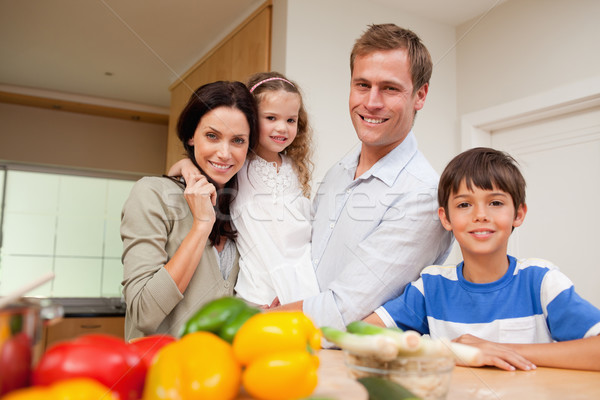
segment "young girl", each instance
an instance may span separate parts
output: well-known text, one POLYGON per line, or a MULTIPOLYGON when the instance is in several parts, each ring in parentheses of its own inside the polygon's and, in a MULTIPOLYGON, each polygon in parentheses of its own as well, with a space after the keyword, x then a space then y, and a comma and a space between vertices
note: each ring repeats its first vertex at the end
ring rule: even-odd
MULTIPOLYGON (((249 80, 247 86, 257 101, 259 117, 259 142, 238 174, 238 192, 231 206, 232 221, 238 233, 236 242, 240 255, 240 271, 235 289, 238 295, 248 301, 260 305, 285 304, 318 294, 319 290, 311 260, 310 185, 310 175, 311 163, 309 159, 311 139, 307 117, 297 85, 276 72, 254 74, 249 80)), ((189 160, 184 159, 175 164, 168 175, 182 175, 186 178, 195 176, 199 172, 189 160)))

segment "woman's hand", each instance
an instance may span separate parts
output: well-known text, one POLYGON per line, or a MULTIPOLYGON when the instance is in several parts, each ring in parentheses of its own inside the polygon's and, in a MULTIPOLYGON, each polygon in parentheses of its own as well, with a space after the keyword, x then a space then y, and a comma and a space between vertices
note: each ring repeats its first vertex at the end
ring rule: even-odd
POLYGON ((184 196, 188 204, 194 218, 194 224, 199 223, 203 225, 209 225, 211 230, 216 218, 214 207, 216 204, 217 193, 214 185, 208 182, 207 178, 201 174, 196 174, 188 180, 186 180, 187 184, 184 192, 184 196))
POLYGON ((215 187, 203 175, 199 175, 188 181, 184 192, 184 196, 192 214, 193 218, 193 225, 171 259, 165 264, 165 268, 171 276, 173 280, 182 294, 184 293, 202 257, 207 242, 216 220, 216 214, 214 208, 217 195, 215 187))
POLYGON ((482 362, 480 366, 488 365, 497 367, 505 370, 512 371, 517 368, 523 370, 531 370, 536 368, 536 365, 528 360, 511 348, 505 345, 485 340, 469 334, 465 334, 453 340, 453 342, 461 343, 479 348, 483 352, 482 362))
POLYGON ((202 175, 200 171, 192 161, 188 158, 184 158, 176 162, 169 170, 167 174, 169 176, 182 176, 187 184, 194 182, 198 177, 202 175))

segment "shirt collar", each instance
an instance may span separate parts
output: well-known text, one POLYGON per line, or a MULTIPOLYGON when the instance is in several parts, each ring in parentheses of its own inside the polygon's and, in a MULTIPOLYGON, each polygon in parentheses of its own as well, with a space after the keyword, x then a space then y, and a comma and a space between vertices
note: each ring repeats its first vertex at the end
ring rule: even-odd
MULTIPOLYGON (((389 186, 393 185, 398 176, 417 151, 417 142, 412 130, 403 141, 386 155, 379 160, 367 171, 357 179, 366 180, 372 176, 380 180, 389 186)), ((358 164, 361 147, 359 147, 350 153, 340 161, 340 165, 354 175, 358 164)))

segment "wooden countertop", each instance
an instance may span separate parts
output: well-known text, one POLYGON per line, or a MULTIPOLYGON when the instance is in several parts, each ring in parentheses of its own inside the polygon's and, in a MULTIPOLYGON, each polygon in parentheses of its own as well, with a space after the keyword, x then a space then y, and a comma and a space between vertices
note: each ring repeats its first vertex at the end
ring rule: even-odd
MULTIPOLYGON (((456 367, 453 372, 451 387, 446 400, 463 400, 467 399, 488 400, 542 399, 546 400, 561 399, 577 400, 582 399, 600 399, 600 372, 583 371, 549 368, 539 368, 533 371, 519 371, 511 372, 489 367, 477 368, 456 367)), ((368 396, 364 387, 353 379, 344 363, 344 353, 337 350, 321 350, 319 354, 321 362, 319 373, 319 383, 313 395, 319 397, 343 400, 367 400, 368 396)))
POLYGON ((480 368, 474 368, 456 367, 454 371, 451 385, 447 400, 472 399, 484 400, 513 399, 542 399, 546 400, 561 399, 577 400, 582 399, 600 399, 600 372, 584 371, 540 367, 532 371, 516 371, 512 372, 490 367, 480 368))

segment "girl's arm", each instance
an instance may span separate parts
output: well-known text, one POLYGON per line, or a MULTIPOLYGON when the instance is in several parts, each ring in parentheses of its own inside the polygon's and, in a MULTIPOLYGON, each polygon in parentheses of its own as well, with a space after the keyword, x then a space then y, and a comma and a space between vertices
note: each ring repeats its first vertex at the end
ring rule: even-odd
POLYGON ((167 174, 169 176, 182 176, 186 182, 190 182, 194 181, 200 175, 202 175, 200 171, 189 158, 185 158, 178 161, 171 166, 167 174))
POLYGON ((517 368, 527 370, 537 366, 572 369, 591 370, 600 371, 600 336, 561 342, 528 344, 503 344, 487 341, 468 334, 460 336, 453 341, 477 347, 483 351, 485 361, 483 365, 493 365, 506 370, 513 370, 517 368))

